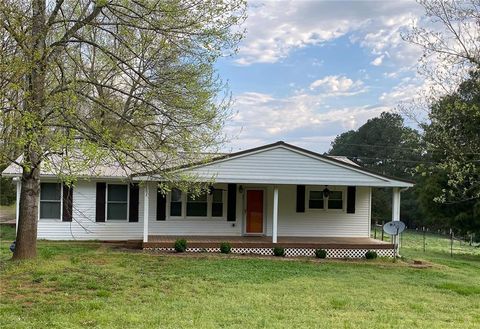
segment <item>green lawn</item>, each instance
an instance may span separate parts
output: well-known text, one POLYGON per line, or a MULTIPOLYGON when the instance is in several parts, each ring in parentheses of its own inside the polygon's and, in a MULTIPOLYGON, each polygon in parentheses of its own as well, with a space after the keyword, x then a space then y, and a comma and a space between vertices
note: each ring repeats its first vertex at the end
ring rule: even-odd
MULTIPOLYGON (((413 258, 428 261, 432 266, 426 269, 413 268, 405 260, 394 263, 386 260, 364 261, 325 261, 251 258, 220 255, 156 255, 108 248, 99 243, 51 242, 39 242, 39 259, 21 263, 8 262, 11 253, 7 250, 13 230, 2 228, 0 283, 0 328, 258 328, 480 328, 480 257, 477 248, 467 255, 456 254, 452 259, 447 253, 439 251, 421 252, 413 244, 405 244, 402 253, 409 261, 413 258)), ((419 241, 418 236, 408 234, 403 240, 419 241)))

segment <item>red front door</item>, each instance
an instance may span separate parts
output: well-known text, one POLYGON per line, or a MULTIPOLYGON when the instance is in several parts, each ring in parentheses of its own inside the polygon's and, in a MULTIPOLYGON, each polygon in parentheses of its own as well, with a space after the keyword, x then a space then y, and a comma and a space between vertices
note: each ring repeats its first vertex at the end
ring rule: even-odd
POLYGON ((247 190, 247 198, 246 221, 246 233, 255 234, 259 234, 263 233, 263 221, 264 213, 263 215, 264 194, 264 190, 247 190))

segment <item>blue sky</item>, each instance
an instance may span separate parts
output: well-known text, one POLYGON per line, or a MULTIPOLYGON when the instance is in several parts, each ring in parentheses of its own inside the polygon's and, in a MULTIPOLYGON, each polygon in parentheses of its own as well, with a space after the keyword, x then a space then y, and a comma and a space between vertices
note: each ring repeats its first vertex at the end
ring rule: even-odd
POLYGON ((281 140, 319 152, 327 151, 333 138, 344 131, 357 128, 371 118, 377 116, 383 111, 395 111, 399 104, 425 91, 425 81, 417 74, 417 61, 421 54, 420 49, 402 40, 401 34, 421 18, 423 10, 416 2, 406 1, 254 1, 249 3, 249 16, 245 24, 247 34, 235 56, 221 59, 217 65, 220 76, 228 82, 235 102, 232 108, 233 114, 225 129, 230 139, 229 150, 234 151, 281 140))

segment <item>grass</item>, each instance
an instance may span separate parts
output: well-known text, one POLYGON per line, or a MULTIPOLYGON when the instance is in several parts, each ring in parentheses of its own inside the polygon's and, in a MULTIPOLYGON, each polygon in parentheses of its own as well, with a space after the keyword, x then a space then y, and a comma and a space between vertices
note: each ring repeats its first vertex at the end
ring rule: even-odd
MULTIPOLYGON (((425 250, 428 255, 432 255, 437 254, 441 256, 450 255, 451 241, 449 236, 432 233, 426 233, 425 238, 425 250)), ((423 235, 421 231, 409 230, 402 235, 401 239, 402 251, 404 251, 409 255, 414 254, 423 255, 424 253, 423 235)), ((480 256, 480 249, 477 242, 477 247, 471 246, 467 242, 457 239, 453 239, 453 255, 469 255, 480 256)), ((391 240, 389 235, 384 235, 384 241, 389 241, 391 240)), ((377 233, 377 238, 380 238, 380 234, 377 233)), ((374 235, 372 231, 372 238, 374 235)))
POLYGON ((7 249, 12 236, 12 228, 2 228, 2 240, 0 244, 0 328, 7 328, 373 328, 478 328, 480 324, 480 257, 475 250, 470 254, 459 254, 452 258, 444 251, 419 251, 413 242, 418 241, 418 236, 404 237, 413 241, 409 248, 405 242, 402 252, 408 259, 423 259, 433 266, 425 269, 414 268, 407 262, 393 262, 383 259, 372 261, 326 261, 248 258, 229 255, 157 255, 112 249, 99 243, 39 242, 39 256, 37 260, 18 263, 8 261, 10 253, 7 249))

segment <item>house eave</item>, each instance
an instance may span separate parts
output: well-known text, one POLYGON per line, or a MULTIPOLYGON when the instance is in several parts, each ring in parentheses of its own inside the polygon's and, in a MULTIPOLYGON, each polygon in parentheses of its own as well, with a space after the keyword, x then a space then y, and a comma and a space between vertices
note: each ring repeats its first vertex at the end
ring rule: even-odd
MULTIPOLYGON (((343 186, 381 187, 393 187, 406 188, 413 187, 415 184, 399 181, 379 182, 357 181, 337 181, 325 179, 314 179, 310 180, 294 179, 256 179, 236 177, 212 179, 212 177, 194 177, 198 181, 221 183, 248 184, 269 185, 314 185, 343 186)), ((134 177, 132 181, 145 182, 162 181, 161 177, 144 176, 140 177, 134 177)))

